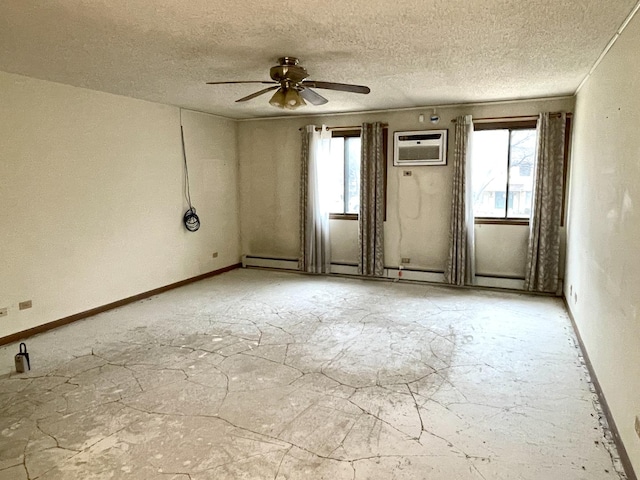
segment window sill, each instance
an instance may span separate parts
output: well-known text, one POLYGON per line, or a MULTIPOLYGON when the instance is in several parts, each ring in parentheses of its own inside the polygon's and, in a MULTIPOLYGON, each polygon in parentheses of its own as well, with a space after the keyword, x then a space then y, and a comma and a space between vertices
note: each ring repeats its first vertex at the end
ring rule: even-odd
POLYGON ((506 225, 529 226, 529 219, 505 218, 476 217, 473 222, 477 225, 506 225))
POLYGON ((356 220, 356 222, 359 218, 359 214, 348 214, 330 213, 328 217, 332 220, 356 220))

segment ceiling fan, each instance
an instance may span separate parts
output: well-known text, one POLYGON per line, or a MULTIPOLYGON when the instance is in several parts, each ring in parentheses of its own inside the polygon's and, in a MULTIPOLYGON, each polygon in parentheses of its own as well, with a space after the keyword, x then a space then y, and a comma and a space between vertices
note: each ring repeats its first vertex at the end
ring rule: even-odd
POLYGON ((241 81, 207 82, 208 85, 254 83, 265 84, 271 86, 239 99, 235 102, 242 102, 250 100, 268 92, 276 90, 269 102, 273 106, 284 109, 295 109, 305 105, 307 101, 313 105, 322 105, 328 103, 327 99, 310 88, 326 89, 364 94, 368 94, 371 90, 366 86, 321 81, 305 80, 309 75, 305 68, 300 65, 297 57, 280 57, 278 61, 278 65, 271 67, 270 72, 271 81, 241 81))

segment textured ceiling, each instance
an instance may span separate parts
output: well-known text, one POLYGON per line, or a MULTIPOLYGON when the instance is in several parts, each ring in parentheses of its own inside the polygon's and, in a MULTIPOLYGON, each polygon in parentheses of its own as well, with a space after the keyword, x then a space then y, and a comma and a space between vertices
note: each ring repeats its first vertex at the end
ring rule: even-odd
POLYGON ((362 95, 320 90, 330 101, 326 106, 300 108, 297 113, 326 113, 563 95, 572 94, 635 4, 637 0, 322 0, 288 0, 223 2, 218 0, 1 0, 0 5, 0 70, 8 72, 239 118, 280 115, 284 112, 268 105, 269 94, 239 105, 234 100, 260 89, 260 85, 205 85, 206 81, 243 80, 269 80, 268 71, 280 55, 297 56, 310 73, 310 79, 369 85, 371 94, 362 95))

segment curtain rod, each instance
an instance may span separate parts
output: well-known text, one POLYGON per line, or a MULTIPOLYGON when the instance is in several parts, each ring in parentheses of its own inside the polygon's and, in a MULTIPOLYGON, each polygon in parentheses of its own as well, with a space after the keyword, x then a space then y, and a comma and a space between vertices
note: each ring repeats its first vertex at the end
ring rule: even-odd
MULTIPOLYGON (((362 125, 358 125, 356 126, 345 126, 331 127, 327 127, 327 130, 333 131, 332 130, 338 131, 343 130, 360 130, 362 129, 362 125)), ((381 123, 382 127, 388 127, 388 123, 381 123)), ((297 130, 301 131, 305 129, 305 127, 301 127, 297 130)), ((316 131, 320 131, 321 129, 322 128, 316 127, 316 131)))
MULTIPOLYGON (((498 122, 519 121, 534 120, 538 120, 539 116, 537 115, 531 115, 527 116, 518 116, 496 117, 473 118, 473 123, 485 123, 498 122)), ((562 113, 551 113, 550 116, 555 117, 559 117, 562 113)), ((572 118, 572 113, 566 113, 566 118, 572 118)), ((455 118, 450 121, 455 124, 457 120, 455 118)))

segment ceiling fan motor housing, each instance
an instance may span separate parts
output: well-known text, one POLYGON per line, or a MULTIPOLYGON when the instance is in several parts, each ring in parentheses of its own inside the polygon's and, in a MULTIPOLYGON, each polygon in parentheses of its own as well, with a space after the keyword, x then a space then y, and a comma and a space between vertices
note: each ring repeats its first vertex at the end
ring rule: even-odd
POLYGON ((301 82, 309 76, 309 75, 305 68, 298 65, 298 59, 294 57, 283 57, 279 59, 279 65, 270 68, 270 75, 273 80, 280 83, 285 82, 290 82, 295 84, 301 82))

